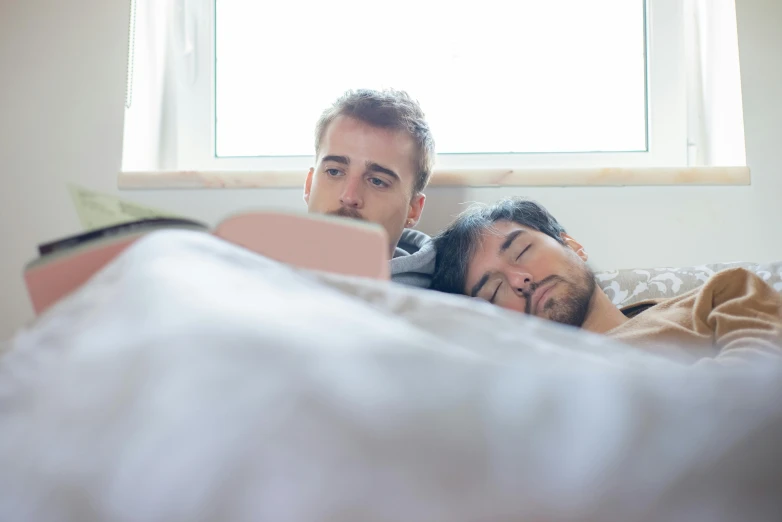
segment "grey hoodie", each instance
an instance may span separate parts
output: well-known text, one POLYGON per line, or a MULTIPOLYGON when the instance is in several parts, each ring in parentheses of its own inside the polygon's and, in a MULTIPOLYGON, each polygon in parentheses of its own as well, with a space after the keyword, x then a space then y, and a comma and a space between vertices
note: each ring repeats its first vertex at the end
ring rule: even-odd
POLYGON ((436 253, 432 239, 426 234, 417 230, 405 229, 395 249, 393 257, 390 261, 391 278, 393 282, 423 288, 429 288, 435 265, 436 253))

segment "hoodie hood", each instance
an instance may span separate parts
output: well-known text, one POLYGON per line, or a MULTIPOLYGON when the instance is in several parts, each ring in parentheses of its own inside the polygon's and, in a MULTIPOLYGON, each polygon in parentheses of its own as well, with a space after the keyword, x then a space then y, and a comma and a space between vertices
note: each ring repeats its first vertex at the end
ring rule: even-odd
POLYGON ((393 257, 390 261, 391 280, 397 283, 424 288, 429 288, 435 266, 436 252, 431 237, 420 231, 405 228, 395 250, 393 257))

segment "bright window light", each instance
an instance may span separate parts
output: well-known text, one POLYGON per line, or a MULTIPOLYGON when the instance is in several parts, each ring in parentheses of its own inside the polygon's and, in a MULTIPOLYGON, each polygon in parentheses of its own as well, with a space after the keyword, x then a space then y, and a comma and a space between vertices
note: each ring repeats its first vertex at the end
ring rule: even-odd
POLYGON ((259 2, 255 0, 217 0, 215 8, 215 141, 217 157, 294 156, 313 154, 313 126, 319 114, 347 89, 360 87, 404 89, 420 102, 431 125, 440 154, 624 152, 647 151, 646 2, 639 0, 487 0, 474 4, 437 0, 400 0, 382 5, 366 0, 259 2))

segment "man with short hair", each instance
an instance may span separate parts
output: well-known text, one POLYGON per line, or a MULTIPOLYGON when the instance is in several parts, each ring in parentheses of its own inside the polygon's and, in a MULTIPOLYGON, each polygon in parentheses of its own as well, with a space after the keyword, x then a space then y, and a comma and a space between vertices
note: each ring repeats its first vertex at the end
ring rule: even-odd
POLYGON ((435 155, 433 137, 419 104, 403 91, 391 90, 380 91, 363 89, 347 92, 322 114, 316 126, 316 165, 309 170, 304 187, 304 198, 309 211, 365 220, 381 225, 388 234, 391 277, 394 282, 428 288, 434 270, 435 254, 431 240, 426 234, 412 229, 419 221, 425 202, 424 190, 431 176, 435 155))
POLYGON ((632 306, 634 315, 619 310, 596 284, 594 274, 586 263, 588 256, 584 249, 545 208, 535 202, 519 198, 511 198, 489 206, 476 206, 465 211, 444 231, 434 239, 437 255, 436 267, 431 286, 435 290, 478 297, 502 307, 603 334, 640 347, 669 350, 668 354, 692 363, 705 354, 723 360, 754 358, 758 355, 782 355, 782 296, 756 275, 744 269, 730 269, 715 274, 704 285, 680 296, 632 306), (674 346, 687 347, 685 351, 674 351, 674 346))

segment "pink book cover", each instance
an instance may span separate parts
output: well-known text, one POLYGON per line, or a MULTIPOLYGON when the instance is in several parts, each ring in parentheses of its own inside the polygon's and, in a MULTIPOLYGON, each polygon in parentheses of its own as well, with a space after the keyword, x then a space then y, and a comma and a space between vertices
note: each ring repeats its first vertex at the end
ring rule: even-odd
POLYGON ((76 289, 89 280, 92 276, 141 236, 119 238, 108 244, 102 244, 98 247, 82 249, 69 255, 64 255, 37 266, 29 266, 24 273, 24 278, 35 314, 38 315, 63 297, 76 289))
MULTIPOLYGON (((235 215, 226 219, 215 228, 214 234, 222 239, 283 263, 300 268, 384 280, 390 277, 388 264, 389 252, 387 237, 383 229, 378 226, 337 217, 266 212, 255 212, 235 215)), ((142 232, 93 243, 85 243, 70 251, 57 252, 50 257, 43 256, 40 263, 33 262, 25 269, 24 278, 34 311, 37 316, 55 303, 81 286, 122 251, 146 233, 142 232)))
POLYGON ((215 228, 214 235, 275 260, 300 268, 384 280, 389 279, 389 245, 386 233, 380 226, 346 218, 311 214, 290 214, 270 211, 239 214, 226 219, 215 228))

